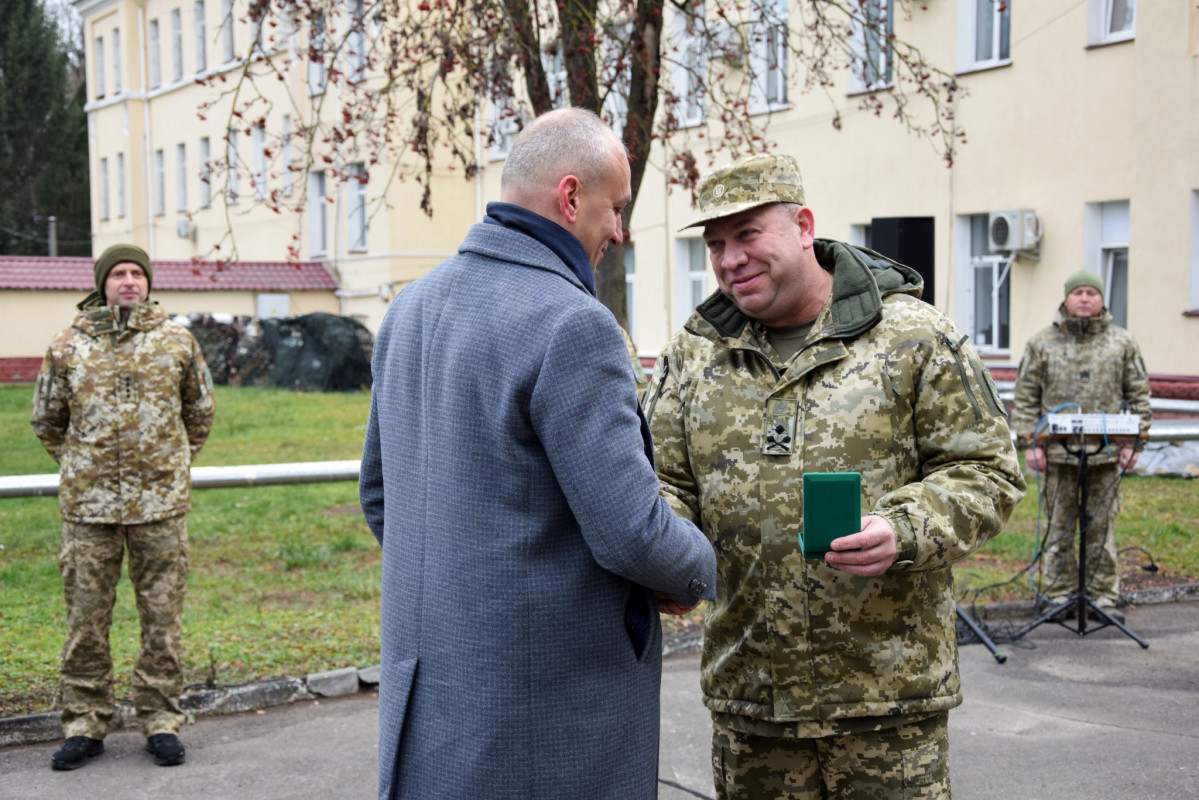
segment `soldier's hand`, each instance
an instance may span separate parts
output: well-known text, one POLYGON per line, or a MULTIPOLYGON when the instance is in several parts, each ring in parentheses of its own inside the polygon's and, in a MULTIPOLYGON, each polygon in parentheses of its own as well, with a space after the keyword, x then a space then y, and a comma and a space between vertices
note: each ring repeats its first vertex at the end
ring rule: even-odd
POLYGON ((1027 467, 1036 472, 1042 472, 1046 470, 1047 461, 1044 449, 1037 447, 1030 447, 1026 450, 1025 457, 1027 467))
POLYGON ((1126 448, 1121 450, 1118 461, 1120 469, 1125 470, 1129 470, 1133 468, 1137 461, 1137 454, 1135 450, 1131 448, 1126 448))
POLYGON ((830 544, 831 549, 825 556, 826 563, 836 569, 858 576, 875 576, 883 574, 894 562, 897 555, 897 539, 893 528, 883 517, 873 515, 862 518, 862 532, 835 539, 830 544))

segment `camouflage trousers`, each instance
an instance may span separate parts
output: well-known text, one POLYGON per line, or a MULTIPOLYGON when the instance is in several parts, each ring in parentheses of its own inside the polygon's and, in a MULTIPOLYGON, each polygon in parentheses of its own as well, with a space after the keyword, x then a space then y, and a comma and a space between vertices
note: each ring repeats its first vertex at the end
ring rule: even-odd
POLYGON ((718 723, 714 724, 712 755, 717 800, 947 800, 951 797, 949 764, 948 711, 917 722, 879 731, 811 739, 761 736, 734 731, 718 723))
POLYGON ((102 740, 107 733, 114 711, 113 664, 108 641, 124 551, 129 550, 129 575, 133 585, 140 622, 141 638, 132 676, 133 700, 139 726, 146 737, 158 733, 177 733, 186 719, 177 702, 182 689, 181 626, 188 560, 187 518, 183 515, 139 526, 64 522, 59 557, 67 611, 67 633, 62 655, 58 700, 65 737, 81 735, 102 740))
MULTIPOLYGON (((1063 600, 1077 591, 1079 582, 1077 533, 1079 508, 1078 464, 1052 464, 1048 465, 1041 489, 1042 508, 1048 520, 1045 549, 1040 564, 1041 594, 1055 602, 1063 600)), ((1119 578, 1117 554, 1114 538, 1114 520, 1120 506, 1119 469, 1115 463, 1087 467, 1087 512, 1091 517, 1091 524, 1086 533, 1086 586, 1089 597, 1100 605, 1114 605, 1119 595, 1119 578)))

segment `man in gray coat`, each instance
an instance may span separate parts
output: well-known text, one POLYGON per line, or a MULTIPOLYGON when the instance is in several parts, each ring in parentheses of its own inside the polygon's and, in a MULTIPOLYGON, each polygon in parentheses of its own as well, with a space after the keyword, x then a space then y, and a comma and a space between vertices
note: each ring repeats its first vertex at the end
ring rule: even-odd
POLYGON ((630 800, 656 797, 661 647, 658 601, 673 611, 714 597, 715 558, 704 536, 660 499, 648 435, 619 325, 595 297, 593 270, 609 244, 622 241, 622 210, 630 200, 628 160, 623 144, 592 112, 565 108, 537 118, 514 142, 503 170, 500 202, 488 204, 485 221, 472 227, 458 253, 397 295, 383 322, 374 351, 374 387, 361 467, 360 498, 367 521, 383 549, 379 798, 606 798, 630 800))

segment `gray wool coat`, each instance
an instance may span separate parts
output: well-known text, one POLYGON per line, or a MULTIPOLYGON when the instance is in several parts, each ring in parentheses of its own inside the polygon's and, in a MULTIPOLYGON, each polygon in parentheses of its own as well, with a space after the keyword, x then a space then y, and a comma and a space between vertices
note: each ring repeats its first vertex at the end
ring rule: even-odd
POLYGON ((361 466, 360 499, 368 524, 383 548, 379 797, 433 800, 604 798, 627 800, 656 797, 661 651, 661 630, 651 590, 660 590, 687 604, 714 597, 715 557, 703 535, 661 500, 625 347, 616 320, 549 249, 529 236, 490 223, 473 226, 458 253, 399 294, 387 312, 375 346, 373 395, 361 466))

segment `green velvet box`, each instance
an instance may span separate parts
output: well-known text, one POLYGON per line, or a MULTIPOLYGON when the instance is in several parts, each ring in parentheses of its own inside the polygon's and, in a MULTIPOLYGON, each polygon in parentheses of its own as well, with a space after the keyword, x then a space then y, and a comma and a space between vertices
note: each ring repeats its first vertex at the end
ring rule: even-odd
POLYGON ((803 478, 803 527, 799 534, 799 543, 804 559, 822 559, 832 540, 861 531, 861 475, 857 472, 837 473, 804 473, 803 478))

